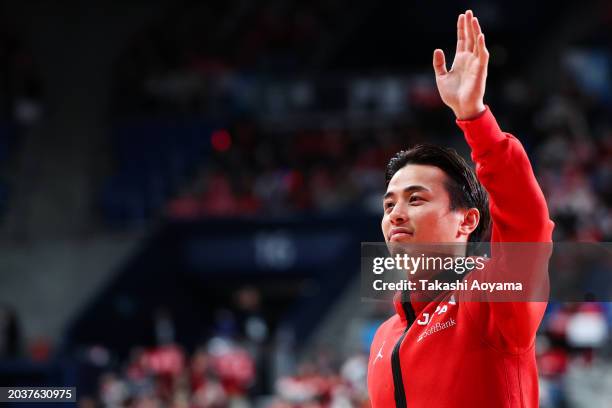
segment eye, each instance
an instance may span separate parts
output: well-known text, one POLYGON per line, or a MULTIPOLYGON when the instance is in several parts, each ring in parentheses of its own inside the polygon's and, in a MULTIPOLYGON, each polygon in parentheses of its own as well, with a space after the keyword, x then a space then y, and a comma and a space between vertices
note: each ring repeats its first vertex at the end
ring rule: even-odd
POLYGON ((416 195, 412 195, 409 199, 409 203, 416 203, 424 201, 425 200, 421 197, 416 195))
POLYGON ((388 212, 393 208, 394 204, 393 202, 385 202, 384 204, 384 208, 385 212, 388 212))

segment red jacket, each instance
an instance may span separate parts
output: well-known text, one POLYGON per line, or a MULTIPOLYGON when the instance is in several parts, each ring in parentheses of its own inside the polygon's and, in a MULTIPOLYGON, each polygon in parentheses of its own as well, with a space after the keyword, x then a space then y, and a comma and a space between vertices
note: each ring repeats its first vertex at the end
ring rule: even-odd
MULTIPOLYGON (((455 302, 449 292, 428 303, 408 301, 405 294, 394 299, 396 314, 381 325, 377 331, 371 346, 368 375, 368 388, 373 408, 407 407, 412 408, 490 408, 538 407, 538 380, 535 356, 535 335, 546 306, 546 302, 455 302)), ((529 160, 520 142, 510 134, 501 131, 488 106, 486 111, 474 120, 457 122, 471 148, 478 178, 489 194, 493 242, 551 242, 553 223, 549 218, 546 202, 533 173, 529 160)))

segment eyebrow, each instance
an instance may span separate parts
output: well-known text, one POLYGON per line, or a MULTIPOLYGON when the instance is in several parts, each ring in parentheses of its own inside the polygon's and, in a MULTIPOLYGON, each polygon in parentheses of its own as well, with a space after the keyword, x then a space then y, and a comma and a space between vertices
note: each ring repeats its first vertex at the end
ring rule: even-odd
MULTIPOLYGON (((420 191, 425 191, 429 192, 431 191, 427 188, 421 185, 411 185, 403 189, 403 193, 410 193, 420 191)), ((387 191, 383 196, 383 200, 395 195, 396 194, 391 191, 387 191)))

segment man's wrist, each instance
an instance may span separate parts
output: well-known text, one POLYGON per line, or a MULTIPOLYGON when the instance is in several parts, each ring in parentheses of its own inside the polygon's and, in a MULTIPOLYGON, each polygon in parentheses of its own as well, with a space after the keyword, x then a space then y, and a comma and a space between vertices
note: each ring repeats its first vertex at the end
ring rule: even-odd
POLYGON ((486 110, 486 106, 482 103, 472 108, 466 110, 462 110, 454 111, 457 120, 466 121, 475 119, 482 115, 486 110))

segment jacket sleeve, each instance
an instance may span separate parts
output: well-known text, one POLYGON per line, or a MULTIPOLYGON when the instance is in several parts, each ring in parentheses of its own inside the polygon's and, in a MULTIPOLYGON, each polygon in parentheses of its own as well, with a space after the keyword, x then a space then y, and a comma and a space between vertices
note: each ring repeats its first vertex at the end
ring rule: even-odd
POLYGON ((477 177, 488 193, 492 225, 491 242, 551 242, 554 224, 549 218, 548 210, 544 196, 537 182, 527 155, 520 142, 510 134, 502 132, 488 106, 485 112, 475 119, 467 121, 457 120, 457 124, 463 131, 472 152, 471 157, 476 166, 477 177))
MULTIPOLYGON (((527 155, 521 143, 512 135, 501 130, 488 106, 485 111, 476 119, 465 121, 457 120, 457 125, 463 130, 465 138, 471 149, 471 157, 476 166, 477 177, 488 193, 492 227, 491 237, 492 245, 511 242, 551 243, 554 224, 550 219, 544 195, 537 182, 527 155)), ((497 301, 472 303, 467 307, 469 313, 490 341, 508 351, 521 352, 532 346, 546 307, 546 301, 535 302, 526 295, 524 301, 501 302, 497 301)), ((543 245, 533 244, 534 252, 543 252, 543 245)), ((507 276, 508 282, 516 276, 507 276)), ((507 273, 508 269, 503 268, 503 273, 507 273)), ((548 284, 546 272, 545 279, 548 284)))

